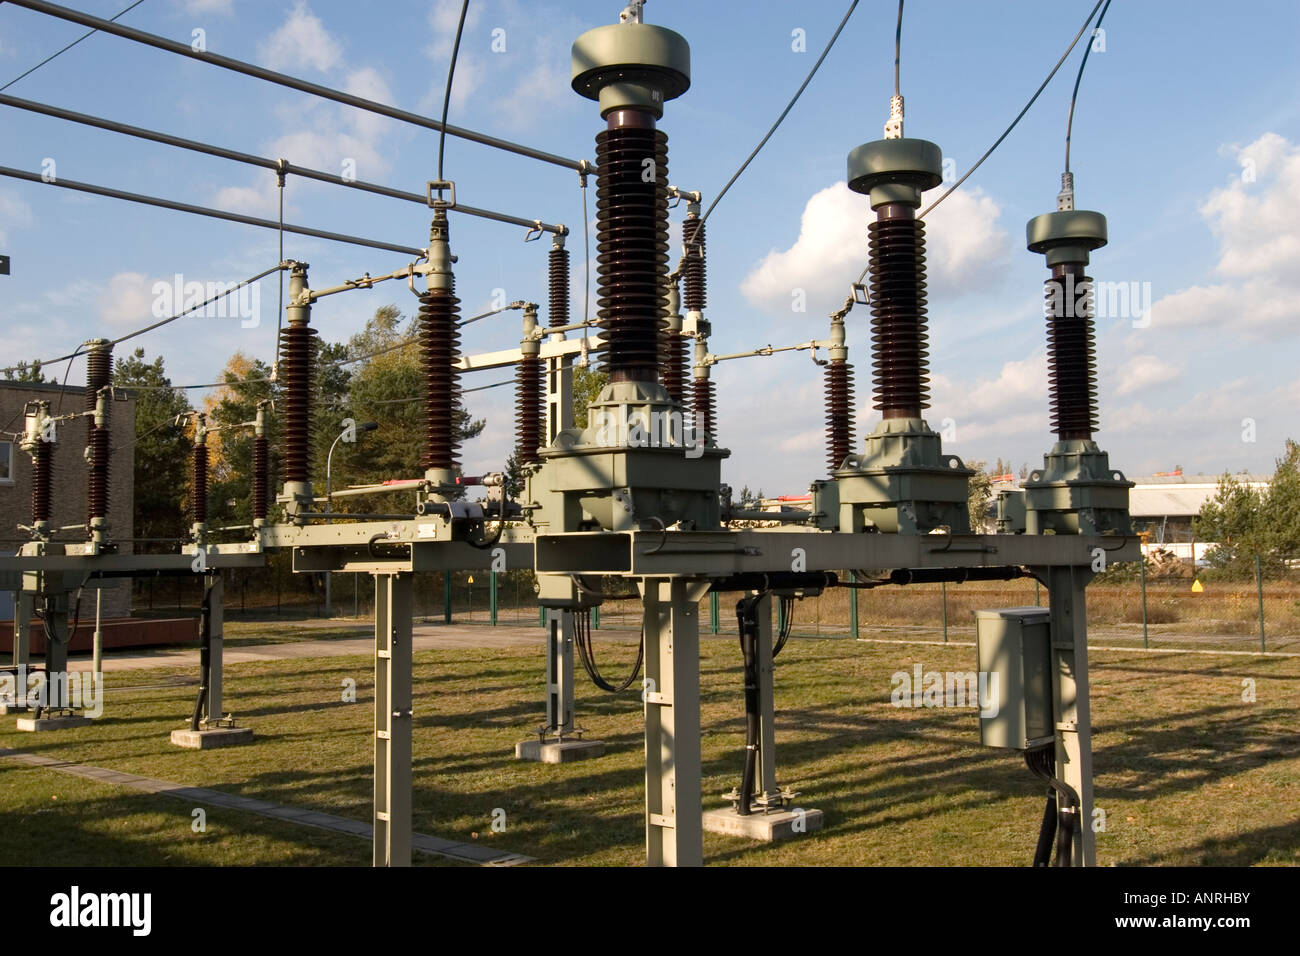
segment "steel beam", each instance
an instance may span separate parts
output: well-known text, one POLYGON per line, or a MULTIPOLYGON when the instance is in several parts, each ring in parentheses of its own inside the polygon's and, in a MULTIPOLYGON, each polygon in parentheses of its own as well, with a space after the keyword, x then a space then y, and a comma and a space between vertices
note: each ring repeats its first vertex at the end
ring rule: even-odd
POLYGON ((561 740, 576 733, 574 714, 574 612, 570 609, 547 608, 546 612, 548 637, 547 668, 547 726, 544 733, 554 735, 561 740))
POLYGON ((205 575, 205 591, 203 601, 203 638, 208 654, 206 678, 208 688, 202 720, 208 725, 215 724, 223 718, 222 680, 223 676, 223 580, 220 573, 205 575))
MULTIPOLYGON (((1052 679, 1053 708, 1056 720, 1056 777, 1076 792, 1080 802, 1072 849, 1072 866, 1096 866, 1095 834, 1092 828, 1094 807, 1087 644, 1085 587, 1094 575, 1090 568, 1048 567, 1039 570, 1046 578, 1048 588, 1053 662, 1052 679)), ((1064 805, 1064 799, 1058 795, 1058 812, 1064 805)))
POLYGON ((412 834, 412 646, 413 580, 411 573, 375 573, 375 673, 373 860, 374 866, 410 866, 412 834))
POLYGON ((645 678, 644 682, 646 763, 646 830, 647 864, 651 866, 701 866, 703 862, 698 603, 708 591, 708 582, 679 578, 648 579, 640 583, 645 611, 645 678))

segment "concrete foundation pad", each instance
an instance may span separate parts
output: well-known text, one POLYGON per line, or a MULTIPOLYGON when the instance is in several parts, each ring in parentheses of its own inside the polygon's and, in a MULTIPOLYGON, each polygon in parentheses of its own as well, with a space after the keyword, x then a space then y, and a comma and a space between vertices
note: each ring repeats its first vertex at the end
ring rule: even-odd
POLYGON ((204 750, 237 745, 249 742, 253 739, 253 730, 245 727, 215 727, 196 731, 187 729, 171 731, 170 743, 184 748, 204 750))
POLYGON ((796 838, 821 829, 823 825, 823 814, 821 810, 800 808, 770 813, 757 811, 747 816, 740 815, 732 808, 708 810, 703 813, 703 830, 767 842, 796 838))
POLYGON ((0 716, 25 713, 29 711, 30 707, 10 704, 0 704, 0 716))
POLYGON ((88 717, 77 715, 48 718, 19 718, 16 722, 17 731, 34 732, 41 732, 89 725, 93 721, 88 717))
POLYGON ((605 751, 604 741, 579 739, 541 742, 538 738, 519 742, 516 746, 515 759, 555 764, 565 763, 602 756, 605 751))

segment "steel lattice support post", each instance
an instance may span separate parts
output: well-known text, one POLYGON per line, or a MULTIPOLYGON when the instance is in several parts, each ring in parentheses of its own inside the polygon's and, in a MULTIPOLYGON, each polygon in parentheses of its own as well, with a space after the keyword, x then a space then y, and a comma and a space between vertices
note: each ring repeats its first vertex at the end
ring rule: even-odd
POLYGON ((375 573, 375 676, 373 862, 375 866, 410 866, 412 833, 412 645, 413 579, 412 573, 375 573))
POLYGON ((202 640, 206 648, 207 658, 205 678, 208 688, 202 717, 205 723, 211 725, 221 720, 223 716, 222 680, 223 676, 223 580, 220 572, 206 575, 202 609, 203 619, 202 625, 203 629, 202 640))
POLYGON ((678 578, 648 578, 641 583, 645 617, 645 667, 646 817, 647 866, 702 866, 703 860, 699 667, 699 623, 698 604, 708 589, 707 581, 678 578))
MULTIPOLYGON (((1079 812, 1072 853, 1072 865, 1096 866, 1096 846, 1093 828, 1093 781, 1088 668, 1085 587, 1093 575, 1089 568, 1064 566, 1038 569, 1046 574, 1049 598, 1053 668, 1051 676, 1054 714, 1056 723, 1055 776, 1079 794, 1079 812)), ((1063 805, 1058 796, 1058 809, 1063 805)))
MULTIPOLYGON (((33 594, 20 589, 15 596, 12 655, 12 660, 15 670, 15 679, 19 682, 16 690, 25 692, 25 670, 30 664, 31 632, 31 622, 34 606, 33 594)), ((26 711, 28 707, 20 705, 18 699, 0 708, 0 713, 10 713, 26 711)))
POLYGON ((547 733, 563 738, 575 732, 574 713, 574 614, 570 609, 546 609, 548 636, 547 671, 547 733))
POLYGON ((781 801, 776 780, 773 638, 772 598, 770 592, 759 600, 756 610, 758 625, 758 631, 755 654, 758 679, 759 709, 759 748, 758 771, 756 778, 756 802, 761 806, 768 804, 779 805, 781 801))

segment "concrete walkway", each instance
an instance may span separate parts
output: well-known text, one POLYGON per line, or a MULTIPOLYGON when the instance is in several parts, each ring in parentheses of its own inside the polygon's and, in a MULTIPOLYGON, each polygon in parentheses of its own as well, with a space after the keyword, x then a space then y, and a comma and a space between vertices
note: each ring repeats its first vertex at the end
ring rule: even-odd
MULTIPOLYGON (((331 814, 294 808, 204 788, 187 786, 166 781, 65 761, 12 749, 0 749, 0 757, 21 763, 109 784, 183 800, 192 805, 205 804, 249 812, 283 821, 327 830, 370 841, 374 833, 370 824, 331 814)), ((467 844, 418 833, 412 835, 412 848, 421 852, 469 864, 491 866, 510 866, 533 861, 530 857, 477 844, 467 844)))

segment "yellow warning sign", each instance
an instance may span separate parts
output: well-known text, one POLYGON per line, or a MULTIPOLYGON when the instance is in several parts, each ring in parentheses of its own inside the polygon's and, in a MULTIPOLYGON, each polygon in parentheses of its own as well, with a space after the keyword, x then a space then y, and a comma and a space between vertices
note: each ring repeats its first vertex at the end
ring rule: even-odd
POLYGON ((1190 590, 1194 593, 1200 593, 1204 591, 1204 587, 1198 580, 1194 580, 1190 590))
POLYGON ((474 582, 474 578, 471 574, 468 577, 468 584, 473 584, 474 582))

